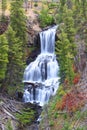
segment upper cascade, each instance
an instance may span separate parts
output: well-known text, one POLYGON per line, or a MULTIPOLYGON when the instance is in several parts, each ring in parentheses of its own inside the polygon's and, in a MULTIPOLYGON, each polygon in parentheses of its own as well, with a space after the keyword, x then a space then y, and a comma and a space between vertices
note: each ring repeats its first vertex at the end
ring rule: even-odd
POLYGON ((59 85, 58 78, 58 74, 59 68, 58 64, 56 60, 56 55, 54 54, 55 50, 55 35, 57 27, 58 26, 55 26, 51 28, 40 33, 41 48, 41 52, 40 55, 38 55, 35 61, 29 64, 26 68, 24 72, 24 77, 23 81, 25 84, 25 88, 24 95, 23 97, 25 102, 35 102, 42 106, 49 101, 49 98, 56 93, 56 91, 58 88, 58 83, 59 85))
POLYGON ((55 36, 56 30, 58 26, 55 26, 47 30, 43 31, 40 33, 41 47, 41 53, 54 53, 55 49, 55 36))

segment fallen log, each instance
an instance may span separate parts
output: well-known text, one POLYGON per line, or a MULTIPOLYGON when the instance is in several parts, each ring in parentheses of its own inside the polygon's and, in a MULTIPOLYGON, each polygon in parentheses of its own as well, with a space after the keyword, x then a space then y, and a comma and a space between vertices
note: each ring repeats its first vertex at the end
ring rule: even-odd
POLYGON ((12 118, 12 119, 17 121, 17 119, 10 113, 6 110, 7 109, 2 108, 4 113, 5 113, 12 118))

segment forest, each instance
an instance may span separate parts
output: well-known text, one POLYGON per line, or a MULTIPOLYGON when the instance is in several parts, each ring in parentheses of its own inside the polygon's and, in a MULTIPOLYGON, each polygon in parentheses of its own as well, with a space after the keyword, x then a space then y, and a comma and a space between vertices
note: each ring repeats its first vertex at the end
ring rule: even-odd
POLYGON ((0 129, 3 130, 87 130, 87 7, 87 0, 49 0, 51 1, 45 0, 40 1, 38 0, 17 0, 11 1, 13 0, 1 0, 0 3, 0 129), (52 96, 49 101, 48 104, 44 105, 43 109, 39 106, 34 105, 27 103, 27 104, 22 101, 24 89, 23 76, 26 66, 36 59, 36 58, 40 53, 40 40, 38 34, 43 31, 49 29, 55 25, 59 25, 56 31, 55 42, 55 52, 58 64, 59 64, 59 71, 57 75, 60 77, 59 82, 59 86, 55 96, 52 96), (38 125, 38 129, 36 121, 38 116, 38 110, 42 109, 39 113, 41 120, 38 125))

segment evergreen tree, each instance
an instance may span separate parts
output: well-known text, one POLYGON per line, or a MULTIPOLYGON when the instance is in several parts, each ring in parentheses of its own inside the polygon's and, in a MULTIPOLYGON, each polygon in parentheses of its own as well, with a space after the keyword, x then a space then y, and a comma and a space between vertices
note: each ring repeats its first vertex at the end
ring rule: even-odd
POLYGON ((1 7, 2 7, 2 11, 1 18, 0 18, 2 22, 6 22, 6 18, 5 13, 7 6, 7 0, 2 0, 1 7))
POLYGON ((70 45, 71 51, 70 49, 71 52, 70 53, 76 54, 76 50, 75 37, 76 31, 74 27, 74 23, 73 14, 72 10, 68 9, 66 9, 66 13, 64 13, 63 17, 64 15, 64 17, 63 21, 65 26, 64 30, 65 30, 66 35, 67 33, 67 37, 70 43, 70 45))
POLYGON ((62 9, 66 3, 67 0, 60 0, 61 5, 62 9))
POLYGON ((80 21, 81 11, 80 1, 79 0, 75 0, 74 4, 74 8, 73 12, 74 16, 73 14, 75 24, 76 28, 77 26, 78 25, 80 21))
POLYGON ((5 79, 4 84, 9 84, 11 86, 16 86, 16 84, 19 85, 20 85, 20 84, 22 81, 24 66, 22 59, 23 55, 21 46, 21 42, 19 38, 17 38, 15 33, 11 27, 9 26, 7 33, 6 33, 9 46, 8 57, 9 62, 7 66, 7 70, 5 79))
POLYGON ((58 55, 58 59, 60 67, 60 71, 59 74, 61 78, 61 82, 64 82, 65 78, 67 78, 70 84, 71 84, 74 77, 74 74, 72 66, 73 64, 73 60, 74 62, 73 58, 74 58, 72 54, 70 52, 70 43, 68 39, 67 35, 62 28, 60 35, 58 36, 60 40, 57 41, 56 46, 56 54, 58 55))
POLYGON ((87 17, 87 0, 81 0, 82 13, 84 18, 86 19, 87 17))
POLYGON ((21 83, 23 75, 24 68, 25 64, 26 52, 27 36, 26 20, 26 17, 24 13, 23 6, 23 0, 15 0, 15 1, 11 3, 11 10, 10 21, 12 29, 10 28, 9 27, 8 34, 8 41, 10 45, 11 43, 11 46, 9 52, 9 60, 10 62, 8 66, 9 70, 7 73, 7 77, 9 77, 8 80, 11 76, 13 80, 11 80, 7 81, 11 83, 10 84, 12 87, 12 83, 13 81, 13 86, 14 86, 16 82, 17 84, 17 85, 21 83), (11 71, 12 69, 12 74, 11 72, 9 76, 9 71, 11 71), (11 53, 13 54, 10 54, 11 53))
POLYGON ((10 16, 11 25, 13 29, 16 33, 16 37, 18 37, 21 41, 22 43, 21 44, 23 48, 22 47, 23 51, 27 41, 27 36, 26 29, 27 31, 26 24, 26 17, 24 13, 23 6, 23 0, 15 0, 15 1, 11 3, 11 18, 10 16))
POLYGON ((86 9, 87 5, 87 0, 75 0, 74 5, 73 13, 74 15, 75 25, 78 30, 79 26, 80 28, 83 22, 84 24, 87 18, 87 7, 86 9), (77 27, 78 25, 78 29, 77 27))
POLYGON ((40 22, 40 26, 43 28, 50 25, 54 23, 53 15, 52 17, 49 13, 49 8, 48 7, 46 8, 43 7, 40 13, 39 18, 40 22))
POLYGON ((66 60, 65 65, 66 71, 65 72, 67 80, 68 79, 70 85, 71 83, 72 85, 73 81, 75 74, 73 69, 74 59, 73 53, 72 55, 69 51, 66 56, 66 60))
POLYGON ((2 0, 2 16, 6 15, 5 14, 5 11, 7 7, 7 0, 2 0))
POLYGON ((64 9, 66 8, 64 8, 66 4, 66 0, 62 1, 64 0, 61 0, 58 6, 58 8, 56 12, 57 14, 55 17, 57 23, 59 24, 59 23, 63 22, 63 17, 64 19, 63 15, 65 11, 64 9))
POLYGON ((65 57, 67 53, 68 49, 68 42, 69 42, 65 33, 63 32, 61 32, 58 36, 59 39, 56 44, 56 53, 58 57, 59 65, 60 67, 59 72, 60 70, 59 75, 61 78, 61 82, 63 82, 66 76, 65 73, 65 68, 64 64, 65 66, 66 57, 65 57))
POLYGON ((8 43, 6 38, 5 35, 0 35, 0 82, 1 82, 3 78, 4 80, 6 70, 7 70, 8 56, 8 43))
MULTIPOLYGON (((74 23, 73 14, 72 10, 68 8, 66 3, 63 4, 61 4, 61 6, 63 5, 63 9, 61 22, 64 23, 58 28, 60 28, 59 31, 60 29, 60 34, 58 36, 59 39, 56 45, 56 52, 58 56, 58 60, 60 65, 60 72, 61 82, 63 82, 66 77, 71 85, 74 77, 73 67, 72 67, 74 63, 74 57, 76 54, 76 44, 74 43, 75 39, 75 34, 76 32, 74 27, 74 23)), ((61 17, 59 13, 58 20, 59 18, 60 17, 61 17)))

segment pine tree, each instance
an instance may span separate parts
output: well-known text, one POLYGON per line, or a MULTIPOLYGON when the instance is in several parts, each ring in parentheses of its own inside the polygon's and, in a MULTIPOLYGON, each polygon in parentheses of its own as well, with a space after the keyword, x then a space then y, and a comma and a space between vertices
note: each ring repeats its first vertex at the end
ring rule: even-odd
POLYGON ((60 73, 61 81, 62 83, 65 79, 66 77, 71 85, 74 77, 73 67, 72 67, 74 63, 74 57, 76 54, 76 45, 74 41, 76 40, 74 40, 75 38, 75 34, 76 32, 74 27, 74 23, 73 14, 72 10, 68 8, 66 3, 63 4, 61 6, 63 5, 62 19, 61 20, 63 21, 60 21, 64 24, 61 24, 59 28, 60 32, 59 36, 58 34, 58 38, 59 40, 57 41, 56 48, 56 52, 58 56, 58 59, 60 67, 60 73))
POLYGON ((5 11, 7 7, 7 0, 2 0, 2 15, 4 16, 5 15, 5 11))
POLYGON ((4 80, 6 70, 7 70, 8 56, 8 43, 6 38, 5 35, 0 35, 0 80, 1 82, 3 78, 4 80))
POLYGON ((2 22, 6 22, 6 18, 5 13, 7 6, 7 0, 2 0, 1 6, 2 8, 2 13, 1 16, 2 14, 1 19, 2 22))
POLYGON ((74 13, 75 26, 78 30, 79 27, 81 27, 81 24, 85 22, 87 18, 87 7, 86 9, 87 5, 87 0, 75 0, 74 4, 73 15, 74 13), (78 28, 76 27, 78 26, 78 28))
POLYGON ((19 85, 21 84, 23 75, 24 65, 23 61, 22 60, 23 55, 22 50, 21 43, 20 39, 16 37, 16 34, 10 26, 9 27, 7 33, 6 33, 9 46, 8 57, 9 62, 7 66, 7 70, 4 84, 9 84, 11 86, 16 86, 16 84, 19 85))
POLYGON ((74 25, 73 13, 72 10, 66 8, 66 13, 64 13, 63 17, 64 15, 64 17, 63 21, 65 26, 64 30, 65 30, 66 35, 67 34, 68 41, 69 40, 70 44, 71 48, 70 46, 71 50, 70 49, 71 53, 74 53, 72 54, 76 55, 76 50, 75 37, 76 31, 74 25))
POLYGON ((70 52, 70 43, 68 39, 67 35, 62 28, 60 35, 58 36, 60 40, 57 41, 56 46, 56 54, 58 55, 58 59, 60 68, 60 70, 59 74, 61 78, 60 82, 64 82, 65 78, 67 78, 70 84, 71 84, 74 77, 74 73, 72 68, 73 62, 73 56, 70 52))
POLYGON ((64 64, 65 66, 66 57, 65 57, 67 53, 68 49, 67 47, 69 46, 67 45, 68 43, 69 42, 65 33, 61 32, 60 36, 59 34, 58 37, 59 39, 56 44, 56 53, 58 57, 59 65, 60 67, 59 72, 60 70, 59 75, 61 78, 61 82, 63 82, 66 76, 65 73, 65 68, 64 64))
POLYGON ((63 6, 65 5, 67 0, 60 0, 61 6, 61 7, 65 7, 63 6))
POLYGON ((64 8, 66 5, 66 0, 62 1, 64 0, 60 0, 60 3, 56 12, 57 14, 55 17, 57 24, 64 22, 63 21, 63 17, 64 19, 63 15, 65 11, 64 9, 66 8, 64 8))
POLYGON ((82 13, 84 18, 87 19, 87 0, 81 0, 82 13))
POLYGON ((22 43, 22 44, 23 49, 22 47, 23 51, 26 44, 27 39, 27 35, 26 30, 27 30, 26 25, 26 17, 24 13, 23 6, 22 8, 23 4, 23 0, 15 0, 15 1, 11 3, 11 15, 10 19, 11 25, 13 29, 16 33, 16 37, 18 37, 20 39, 22 43))
POLYGON ((75 74, 73 68, 74 61, 74 57, 69 51, 66 56, 66 60, 65 65, 66 71, 65 72, 67 80, 68 78, 69 84, 71 84, 73 83, 73 81, 75 74))

